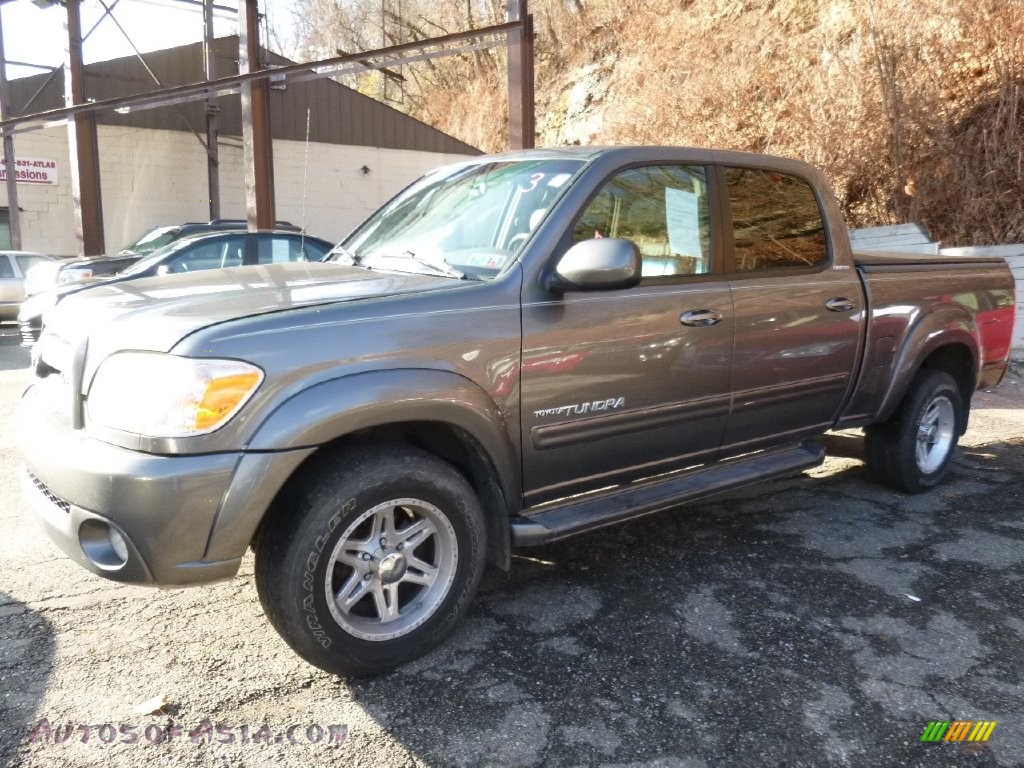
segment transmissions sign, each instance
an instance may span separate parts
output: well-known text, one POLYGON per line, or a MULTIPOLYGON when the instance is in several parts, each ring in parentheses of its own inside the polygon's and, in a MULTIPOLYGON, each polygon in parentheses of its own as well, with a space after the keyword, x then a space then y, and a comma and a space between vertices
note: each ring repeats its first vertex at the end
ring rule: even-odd
MULTIPOLYGON (((16 166, 16 179, 18 183, 52 185, 58 182, 57 167, 57 161, 50 159, 17 157, 15 162, 16 166)), ((0 182, 6 181, 7 176, 6 159, 0 156, 0 182)))

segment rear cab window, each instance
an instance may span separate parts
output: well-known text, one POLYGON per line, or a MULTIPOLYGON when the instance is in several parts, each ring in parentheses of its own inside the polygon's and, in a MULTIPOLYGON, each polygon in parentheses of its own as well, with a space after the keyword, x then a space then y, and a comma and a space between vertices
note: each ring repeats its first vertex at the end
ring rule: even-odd
POLYGON ((788 268, 817 268, 828 262, 828 249, 823 216, 813 189, 808 182, 798 177, 770 170, 737 168, 724 168, 723 175, 732 220, 733 268, 736 273, 763 273, 788 268))

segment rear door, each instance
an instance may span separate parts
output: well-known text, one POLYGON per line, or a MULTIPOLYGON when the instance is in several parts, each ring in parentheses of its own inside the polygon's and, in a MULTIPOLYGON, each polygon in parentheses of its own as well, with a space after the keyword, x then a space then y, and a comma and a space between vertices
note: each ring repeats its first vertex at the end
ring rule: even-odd
POLYGON ((858 358, 864 306, 858 276, 849 266, 833 264, 821 207, 810 183, 796 176, 760 169, 727 167, 720 169, 726 236, 726 251, 736 326, 733 403, 723 442, 723 452, 733 453, 783 443, 822 432, 835 420, 850 385, 858 358))
POLYGON ((731 298, 711 224, 711 194, 705 167, 663 163, 625 169, 607 178, 573 223, 571 243, 606 237, 630 239, 642 255, 643 279, 637 287, 620 290, 547 294, 523 303, 523 348, 521 362, 521 387, 524 488, 528 505, 536 504, 706 461, 717 453, 729 406, 733 329, 731 298))

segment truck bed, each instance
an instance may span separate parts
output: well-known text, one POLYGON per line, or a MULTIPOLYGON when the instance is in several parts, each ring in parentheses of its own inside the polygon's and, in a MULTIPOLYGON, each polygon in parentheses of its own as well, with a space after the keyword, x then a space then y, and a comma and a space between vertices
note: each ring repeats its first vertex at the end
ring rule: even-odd
POLYGON ((903 390, 916 367, 915 361, 926 358, 933 338, 954 333, 977 350, 977 370, 971 372, 968 360, 961 367, 965 400, 978 388, 993 386, 1001 380, 1006 368, 1014 322, 1014 282, 1004 259, 997 257, 965 257, 889 252, 854 253, 854 262, 861 277, 869 309, 864 359, 855 393, 842 420, 846 425, 871 423, 886 419, 896 405, 892 394, 903 390))

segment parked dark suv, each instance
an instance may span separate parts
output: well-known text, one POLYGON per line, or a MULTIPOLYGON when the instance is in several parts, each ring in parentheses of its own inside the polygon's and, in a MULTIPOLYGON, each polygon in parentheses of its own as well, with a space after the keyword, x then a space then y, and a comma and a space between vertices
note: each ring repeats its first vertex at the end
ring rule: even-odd
MULTIPOLYGON (((245 219, 214 219, 208 222, 191 222, 178 225, 157 226, 144 233, 132 243, 124 247, 117 255, 130 255, 143 256, 182 238, 194 235, 229 230, 243 230, 248 227, 245 219)), ((275 230, 299 232, 300 228, 286 221, 278 221, 275 225, 275 230)))
MULTIPOLYGON (((222 231, 247 229, 247 221, 240 219, 215 219, 208 222, 191 222, 182 224, 157 226, 147 231, 116 253, 69 260, 33 281, 34 293, 41 292, 55 286, 92 280, 118 273, 137 262, 143 257, 180 239, 194 235, 222 231)), ((300 228, 286 221, 279 221, 276 225, 276 230, 300 232, 300 228)))
POLYGON ((97 286, 154 276, 253 265, 301 261, 319 261, 331 250, 332 244, 320 238, 307 235, 298 230, 290 231, 277 230, 260 232, 236 231, 198 234, 178 238, 150 253, 116 274, 96 281, 57 286, 47 291, 32 295, 22 305, 17 317, 23 346, 31 346, 38 340, 42 327, 42 315, 65 297, 97 286))

